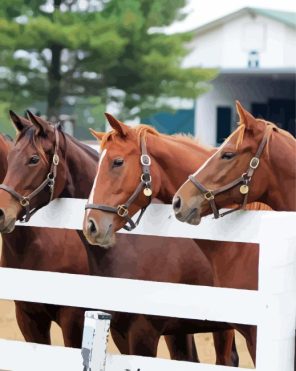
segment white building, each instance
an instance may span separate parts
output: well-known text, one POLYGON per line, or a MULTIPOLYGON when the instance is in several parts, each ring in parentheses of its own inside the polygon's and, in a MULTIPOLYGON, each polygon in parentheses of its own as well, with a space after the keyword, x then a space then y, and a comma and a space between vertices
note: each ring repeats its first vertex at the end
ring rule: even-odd
POLYGON ((190 46, 192 51, 184 62, 184 67, 195 66, 219 68, 219 75, 213 82, 211 90, 197 99, 195 105, 194 134, 207 143, 214 145, 221 142, 230 132, 234 126, 236 121, 235 100, 237 99, 257 117, 263 117, 278 124, 295 135, 295 78, 296 56, 296 13, 254 8, 244 8, 240 10, 195 29, 195 37, 190 46))

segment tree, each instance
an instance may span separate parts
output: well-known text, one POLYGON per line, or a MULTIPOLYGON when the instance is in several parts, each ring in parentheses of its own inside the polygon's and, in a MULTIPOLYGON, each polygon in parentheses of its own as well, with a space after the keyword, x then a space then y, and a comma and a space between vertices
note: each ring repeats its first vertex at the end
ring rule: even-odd
POLYGON ((1 100, 12 105, 31 104, 36 100, 43 100, 47 102, 47 115, 50 117, 59 115, 64 100, 70 97, 74 99, 81 97, 99 97, 105 101, 111 100, 121 103, 123 115, 130 116, 162 108, 168 104, 168 97, 194 98, 205 88, 205 82, 214 76, 214 71, 196 68, 181 68, 182 59, 189 52, 185 45, 193 38, 191 33, 168 35, 152 29, 169 25, 174 21, 183 17, 182 10, 187 0, 25 0, 0 0, 0 47, 2 51, 0 58, 0 76, 1 100))

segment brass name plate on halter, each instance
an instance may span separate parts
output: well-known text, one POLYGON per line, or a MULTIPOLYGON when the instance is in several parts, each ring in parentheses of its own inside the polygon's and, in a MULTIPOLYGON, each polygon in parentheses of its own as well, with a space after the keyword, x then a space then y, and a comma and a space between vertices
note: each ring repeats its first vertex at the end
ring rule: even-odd
POLYGON ((243 194, 247 194, 249 191, 249 186, 244 184, 245 185, 241 185, 240 188, 240 193, 243 194))
POLYGON ((152 194, 152 190, 149 188, 144 188, 143 192, 146 197, 150 197, 152 194))

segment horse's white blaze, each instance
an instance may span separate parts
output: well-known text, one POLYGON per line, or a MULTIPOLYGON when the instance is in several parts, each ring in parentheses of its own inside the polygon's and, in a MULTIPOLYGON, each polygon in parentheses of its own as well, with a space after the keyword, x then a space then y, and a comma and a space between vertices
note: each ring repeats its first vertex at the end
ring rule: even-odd
MULTIPOLYGON (((88 201, 88 203, 93 203, 94 199, 94 194, 96 185, 100 170, 101 165, 104 158, 108 150, 104 149, 101 154, 100 157, 99 163, 98 165, 97 172, 93 185, 88 201)), ((90 211, 90 209, 88 209, 87 212, 87 216, 89 215, 90 211)))

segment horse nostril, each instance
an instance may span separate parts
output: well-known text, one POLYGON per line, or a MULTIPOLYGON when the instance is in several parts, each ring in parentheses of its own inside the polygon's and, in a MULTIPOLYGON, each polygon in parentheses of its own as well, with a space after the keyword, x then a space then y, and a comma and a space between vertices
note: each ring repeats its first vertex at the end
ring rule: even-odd
POLYGON ((173 203, 173 208, 175 212, 179 211, 181 207, 181 198, 178 196, 174 198, 173 203))
POLYGON ((88 230, 91 235, 95 235, 97 232, 96 224, 95 224, 94 220, 90 219, 89 218, 88 226, 88 230))

